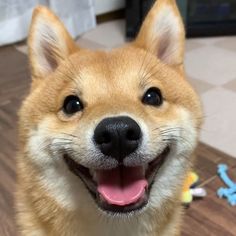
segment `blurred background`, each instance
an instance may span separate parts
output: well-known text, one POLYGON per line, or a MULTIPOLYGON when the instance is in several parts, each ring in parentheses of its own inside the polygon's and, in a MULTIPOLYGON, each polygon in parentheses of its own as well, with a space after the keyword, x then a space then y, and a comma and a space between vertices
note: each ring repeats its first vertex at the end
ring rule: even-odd
MULTIPOLYGON (((208 195, 203 200, 192 203, 188 210, 183 230, 183 235, 212 235, 217 236, 236 235, 236 208, 229 205, 226 200, 216 198, 216 191, 223 184, 217 176, 217 164, 222 162, 228 164, 230 177, 236 182, 236 39, 236 0, 176 0, 185 24, 187 38, 186 43, 185 66, 188 79, 200 96, 204 109, 204 123, 200 138, 200 144, 196 152, 198 157, 195 166, 201 180, 201 185, 207 189, 208 195)), ((54 11, 64 23, 76 42, 82 47, 107 50, 124 45, 128 41, 135 37, 144 18, 154 1, 149 0, 40 0, 1 0, 0 6, 0 148, 0 235, 17 235, 14 222, 14 200, 13 195, 16 181, 15 166, 15 155, 17 151, 17 111, 29 88, 30 82, 30 73, 28 68, 26 39, 33 9, 38 4, 45 5, 54 11)))

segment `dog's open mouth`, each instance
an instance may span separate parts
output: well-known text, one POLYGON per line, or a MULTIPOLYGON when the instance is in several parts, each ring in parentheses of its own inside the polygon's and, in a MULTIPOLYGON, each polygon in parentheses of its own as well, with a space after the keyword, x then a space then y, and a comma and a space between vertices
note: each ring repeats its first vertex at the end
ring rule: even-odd
POLYGON ((143 208, 147 204, 150 190, 155 176, 159 169, 161 167, 170 151, 170 147, 166 147, 163 152, 159 155, 151 162, 146 166, 126 167, 128 166, 120 165, 113 169, 95 170, 91 170, 77 163, 68 155, 64 155, 64 159, 68 167, 75 175, 80 177, 100 208, 106 211, 112 212, 123 213, 134 211, 143 208))

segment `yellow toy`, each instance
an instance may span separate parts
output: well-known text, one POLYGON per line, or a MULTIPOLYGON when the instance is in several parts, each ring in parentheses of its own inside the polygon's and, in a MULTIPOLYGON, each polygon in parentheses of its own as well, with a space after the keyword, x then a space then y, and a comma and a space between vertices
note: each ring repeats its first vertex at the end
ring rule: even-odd
POLYGON ((188 175, 184 184, 183 189, 182 198, 182 202, 185 204, 190 204, 193 200, 194 197, 205 197, 206 195, 206 190, 202 188, 196 188, 196 185, 199 181, 199 177, 195 172, 191 171, 188 175))

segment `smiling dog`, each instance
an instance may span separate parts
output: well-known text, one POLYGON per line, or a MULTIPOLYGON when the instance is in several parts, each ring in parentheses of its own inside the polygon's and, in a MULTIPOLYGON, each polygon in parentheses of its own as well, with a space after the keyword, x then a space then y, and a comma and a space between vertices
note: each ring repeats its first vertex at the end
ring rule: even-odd
POLYGON ((201 106, 198 97, 185 78, 183 63, 185 34, 183 24, 174 0, 158 0, 147 16, 135 41, 120 48, 108 52, 87 50, 77 47, 59 19, 45 7, 37 7, 34 12, 29 37, 29 54, 32 76, 32 86, 29 94, 23 103, 19 114, 20 148, 18 159, 17 218, 20 234, 26 236, 179 236, 182 212, 180 200, 183 183, 191 165, 201 123, 201 106))

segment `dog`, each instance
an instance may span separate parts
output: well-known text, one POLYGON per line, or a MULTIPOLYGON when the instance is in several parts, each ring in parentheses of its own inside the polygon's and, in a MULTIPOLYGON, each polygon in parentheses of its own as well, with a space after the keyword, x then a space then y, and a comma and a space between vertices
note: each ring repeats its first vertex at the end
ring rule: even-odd
POLYGON ((183 23, 176 4, 174 0, 157 0, 147 15, 135 40, 120 48, 107 51, 93 51, 77 46, 58 18, 47 7, 39 6, 34 10, 28 41, 32 83, 29 94, 24 101, 19 112, 19 152, 17 160, 18 183, 16 196, 17 222, 20 234, 27 236, 180 236, 182 215, 181 194, 184 181, 192 165, 202 120, 201 104, 198 96, 185 78, 183 61, 185 33, 183 23))

